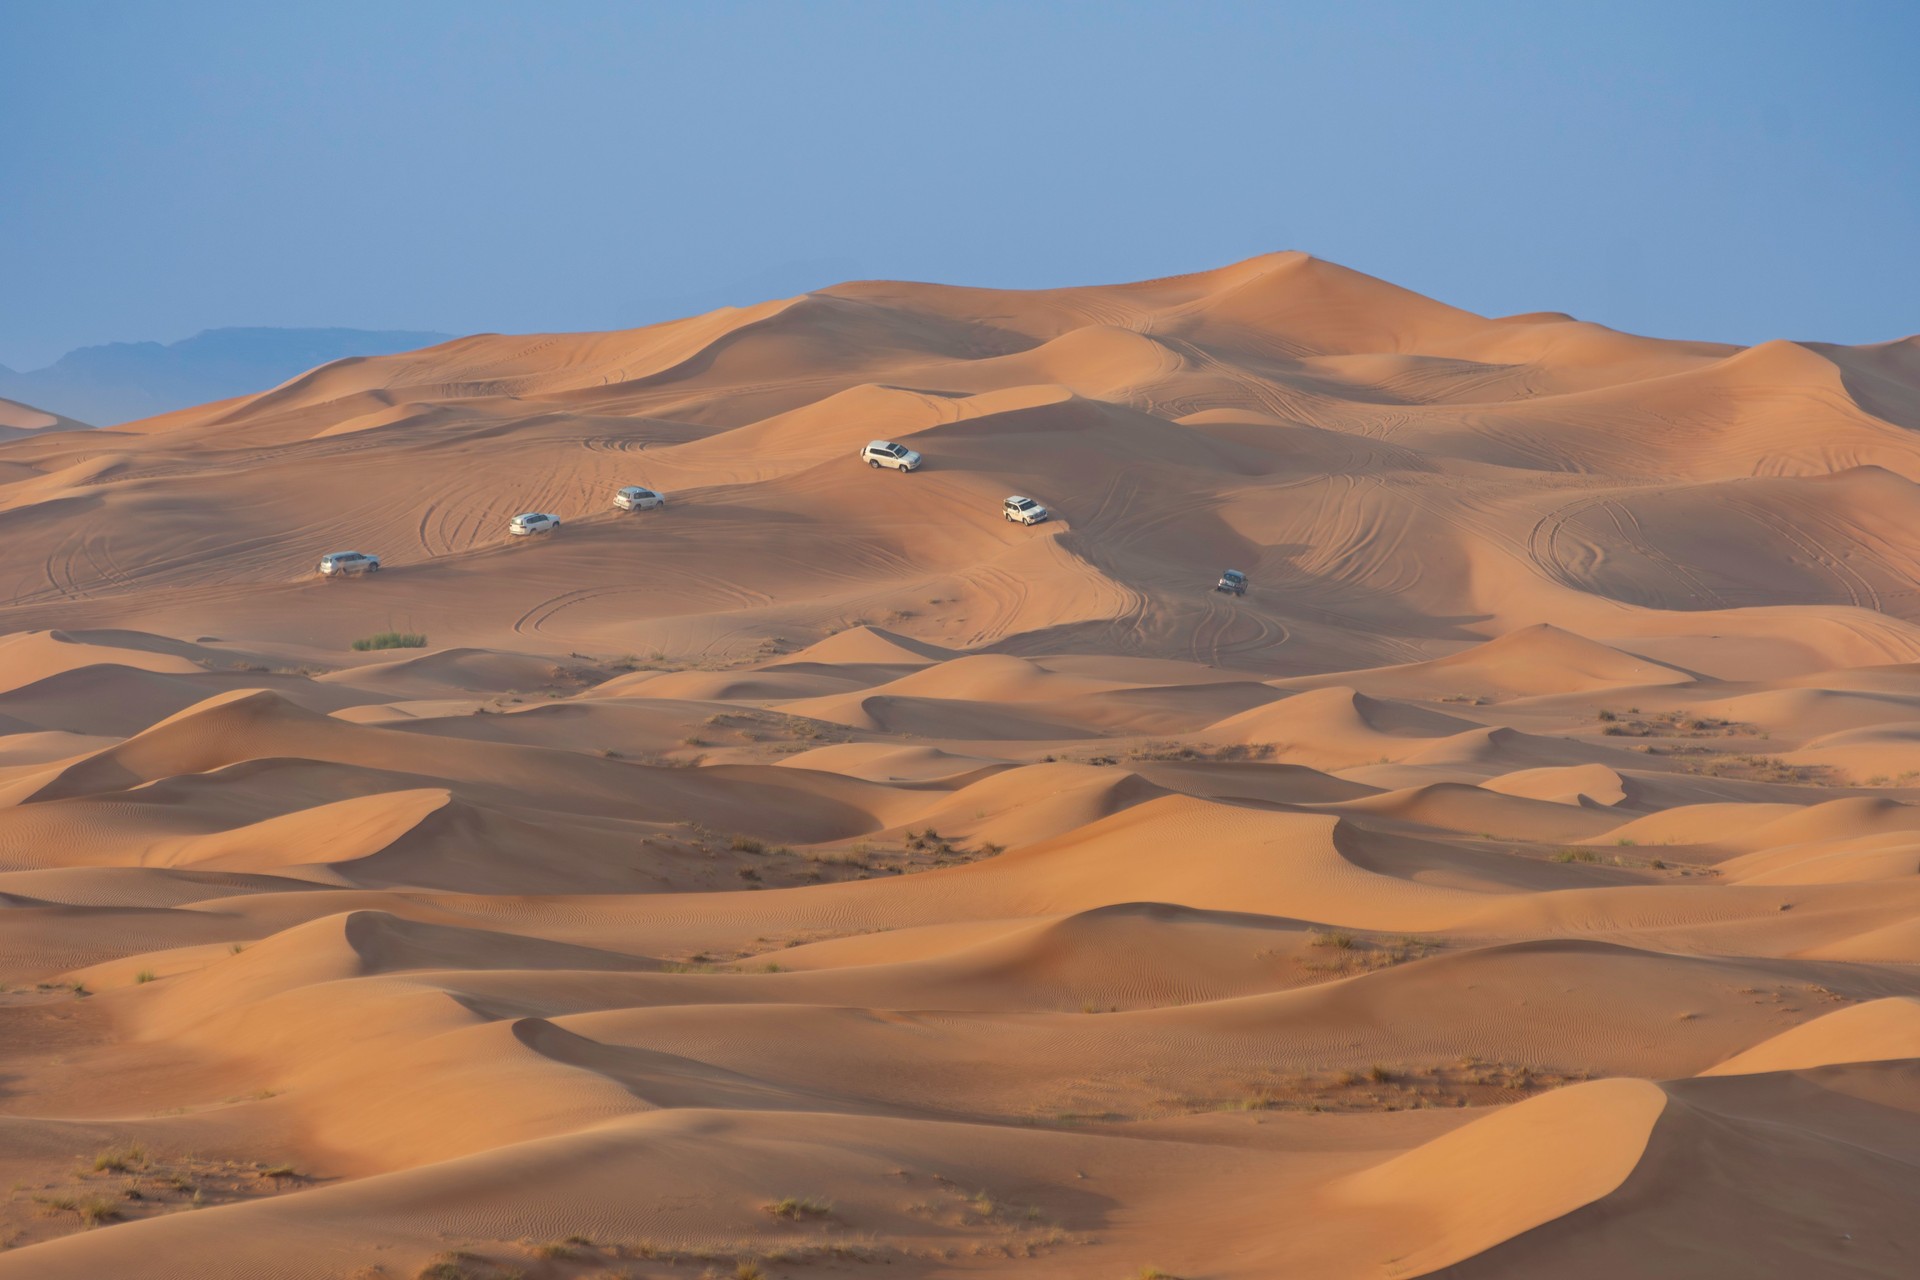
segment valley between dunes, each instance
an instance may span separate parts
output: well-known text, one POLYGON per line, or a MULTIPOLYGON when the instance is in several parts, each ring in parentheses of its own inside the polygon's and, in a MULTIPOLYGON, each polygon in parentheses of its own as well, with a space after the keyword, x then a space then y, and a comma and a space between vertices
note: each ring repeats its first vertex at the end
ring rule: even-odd
POLYGON ((1297 253, 1183 277, 1031 293, 871 281, 623 333, 469 337, 413 353, 332 363, 266 392, 96 432, 21 418, 0 454, 0 1280, 960 1276, 1258 1278, 1910 1277, 1920 1238, 1920 343, 1722 345, 1641 338, 1549 313, 1489 320, 1297 253), (900 475, 855 460, 875 437, 920 450, 925 468, 900 475), (378 575, 322 580, 317 558, 353 547, 382 557, 378 575), (1035 496, 1055 517, 1030 528, 1000 518, 1007 494, 1035 496), (386 630, 423 633, 425 648, 356 652, 350 643, 386 630), (612 510, 626 484, 666 492, 663 511, 612 510), (556 533, 508 538, 519 511, 559 513, 556 533), (1250 575, 1244 598, 1211 590, 1226 567, 1250 575))

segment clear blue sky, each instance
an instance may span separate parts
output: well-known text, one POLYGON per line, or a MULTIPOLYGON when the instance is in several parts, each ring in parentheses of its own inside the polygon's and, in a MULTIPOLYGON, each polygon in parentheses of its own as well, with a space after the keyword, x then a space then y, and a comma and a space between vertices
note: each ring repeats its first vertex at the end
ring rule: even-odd
POLYGON ((1106 282, 1203 268, 1273 249, 1300 248, 1488 314, 1555 308, 1638 332, 1750 342, 1775 337, 1874 342, 1920 330, 1920 3, 1301 4, 505 3, 435 0, 260 4, 0 0, 0 363, 30 369, 79 344, 181 337, 225 324, 474 330, 611 328, 862 276, 1021 286, 1106 282))

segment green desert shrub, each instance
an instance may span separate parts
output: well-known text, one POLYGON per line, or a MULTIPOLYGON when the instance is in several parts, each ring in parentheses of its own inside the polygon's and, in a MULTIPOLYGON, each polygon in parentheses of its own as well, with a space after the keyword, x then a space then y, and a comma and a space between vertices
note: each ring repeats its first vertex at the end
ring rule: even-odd
POLYGON ((421 648, 427 646, 428 638, 424 634, 394 631, 382 631, 371 636, 354 640, 351 646, 353 650, 363 652, 367 651, 412 648, 421 648))

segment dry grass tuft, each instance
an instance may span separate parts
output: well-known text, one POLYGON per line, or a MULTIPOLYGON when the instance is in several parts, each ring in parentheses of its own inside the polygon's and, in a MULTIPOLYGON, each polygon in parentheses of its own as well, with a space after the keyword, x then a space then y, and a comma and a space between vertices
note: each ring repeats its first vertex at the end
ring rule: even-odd
POLYGON ((97 1172, 123 1173, 147 1167, 149 1161, 144 1148, 137 1143, 122 1147, 105 1149, 95 1156, 92 1167, 97 1172))
POLYGON ((798 1197, 788 1196, 764 1205, 763 1209, 776 1219, 796 1221, 812 1218, 829 1218, 833 1211, 833 1202, 813 1197, 798 1197))

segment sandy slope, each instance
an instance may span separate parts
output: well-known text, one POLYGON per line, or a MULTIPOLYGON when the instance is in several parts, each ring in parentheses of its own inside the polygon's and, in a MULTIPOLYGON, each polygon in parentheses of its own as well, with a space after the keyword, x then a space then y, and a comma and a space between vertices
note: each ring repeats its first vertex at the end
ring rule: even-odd
POLYGON ((1908 1276, 1920 1238, 1920 656, 1920 364, 1911 339, 1870 348, 1656 342, 1551 314, 1488 320, 1298 253, 1166 280, 1028 293, 868 281, 625 333, 479 337, 320 368, 271 391, 93 433, 0 409, 0 885, 0 1277, 674 1277, 826 1274, 1247 1277, 1908 1276), (928 466, 901 476, 854 461, 869 438, 909 440, 928 466), (385 558, 378 577, 320 581, 317 556, 351 546, 385 558), (664 512, 616 514, 611 490, 639 482, 670 494, 664 512), (1057 518, 1027 529, 997 516, 1009 492, 1038 496, 1057 518), (426 648, 357 653, 349 642, 385 629, 426 633, 426 648), (561 513, 557 534, 510 540, 505 519, 523 509, 561 513), (1244 599, 1208 590, 1228 565, 1253 576, 1244 599))
POLYGON ((0 439, 15 439, 42 431, 91 430, 89 424, 0 396, 0 439))

